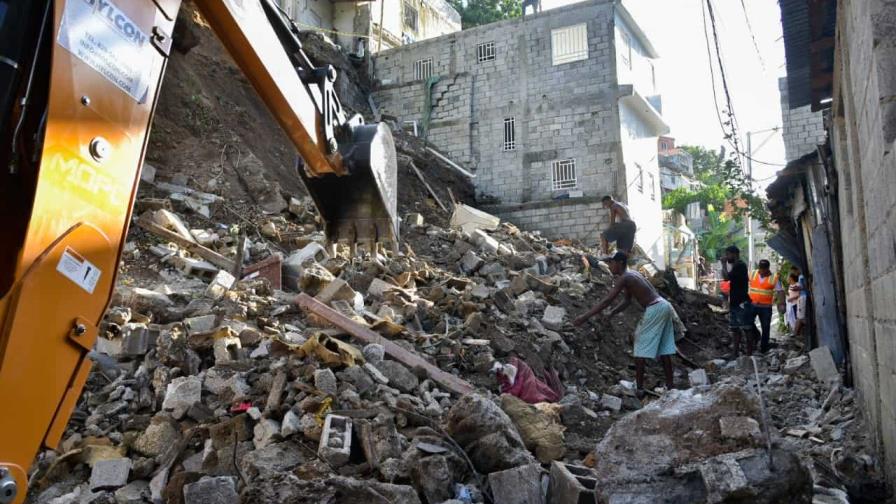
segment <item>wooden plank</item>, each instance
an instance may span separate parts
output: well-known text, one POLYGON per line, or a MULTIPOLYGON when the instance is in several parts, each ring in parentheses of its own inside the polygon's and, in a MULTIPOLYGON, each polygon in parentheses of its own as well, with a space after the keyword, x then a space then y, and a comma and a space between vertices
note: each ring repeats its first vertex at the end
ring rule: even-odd
POLYGON ((324 319, 343 330, 364 343, 376 343, 384 346, 385 353, 397 361, 412 369, 417 368, 423 369, 431 379, 446 389, 459 395, 463 395, 474 392, 473 386, 464 380, 431 364, 416 354, 408 351, 377 333, 368 328, 361 325, 306 294, 302 293, 298 295, 295 302, 299 307, 324 319))
POLYGON ((199 244, 186 239, 179 234, 169 230, 151 221, 146 213, 138 219, 138 225, 148 231, 160 237, 175 243, 192 253, 229 272, 235 271, 235 263, 229 259, 218 253, 199 244))
POLYGON ((448 211, 447 207, 443 204, 441 200, 437 195, 432 188, 425 179, 420 171, 413 162, 410 162, 410 165, 413 170, 418 178, 424 185, 430 194, 435 200, 442 210, 447 213, 448 211))

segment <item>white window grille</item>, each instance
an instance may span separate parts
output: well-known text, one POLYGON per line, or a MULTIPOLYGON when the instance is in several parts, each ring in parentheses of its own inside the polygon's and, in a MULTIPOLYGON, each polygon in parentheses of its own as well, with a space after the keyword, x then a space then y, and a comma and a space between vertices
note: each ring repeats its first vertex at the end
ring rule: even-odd
POLYGON ((477 58, 478 62, 482 62, 491 61, 495 60, 495 45, 494 41, 491 41, 477 45, 477 58))
POLYGON ((511 118, 504 118, 504 135, 503 150, 506 151, 515 150, 515 120, 512 116, 511 118))
POLYGON ((414 80, 420 80, 427 79, 432 76, 432 72, 433 62, 432 58, 427 58, 415 61, 414 66, 414 80))
POLYGON ((575 159, 567 159, 552 162, 552 186, 553 190, 573 189, 577 187, 577 180, 575 159))
POLYGON ((655 178, 654 174, 650 173, 649 175, 650 195, 651 200, 656 200, 656 189, 655 178))
POLYGON ((402 124, 402 128, 407 132, 413 134, 414 137, 418 136, 418 124, 416 120, 409 121, 404 121, 402 124))
POLYGON ((636 186, 639 192, 643 194, 644 190, 644 184, 643 175, 644 177, 643 169, 640 165, 636 164, 637 172, 636 186))
POLYGON ((623 47, 621 52, 623 64, 630 69, 632 68, 632 50, 631 37, 627 32, 623 31, 622 34, 623 47))
POLYGON ((407 2, 403 2, 404 12, 404 21, 405 27, 412 31, 416 33, 418 28, 418 14, 417 9, 412 6, 407 2))
POLYGON ((588 57, 588 45, 587 26, 584 22, 573 26, 555 29, 551 31, 552 51, 552 59, 553 65, 559 65, 565 63, 587 59, 588 57))

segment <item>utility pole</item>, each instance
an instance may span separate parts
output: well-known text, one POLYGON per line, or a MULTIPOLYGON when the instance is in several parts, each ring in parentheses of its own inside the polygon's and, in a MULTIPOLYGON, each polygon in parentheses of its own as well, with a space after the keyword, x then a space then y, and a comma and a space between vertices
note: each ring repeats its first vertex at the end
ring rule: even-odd
MULTIPOLYGON (((760 149, 775 135, 772 135, 780 130, 779 126, 762 130, 746 132, 746 161, 744 165, 745 174, 751 193, 753 189, 753 181, 752 172, 753 174, 752 161, 753 152, 752 143, 752 133, 771 133, 759 145, 756 150, 760 149)), ((745 231, 748 242, 748 246, 747 255, 750 267, 753 267, 755 251, 755 239, 753 233, 752 219, 751 215, 747 211, 745 227, 745 231)))
MULTIPOLYGON (((748 245, 747 255, 748 259, 748 269, 753 269, 754 251, 754 246, 752 228, 752 218, 748 210, 745 219, 747 241, 748 245)), ((752 191, 752 144, 751 140, 752 132, 748 131, 746 133, 746 143, 747 153, 745 166, 746 170, 746 175, 747 181, 750 186, 750 190, 752 191)))

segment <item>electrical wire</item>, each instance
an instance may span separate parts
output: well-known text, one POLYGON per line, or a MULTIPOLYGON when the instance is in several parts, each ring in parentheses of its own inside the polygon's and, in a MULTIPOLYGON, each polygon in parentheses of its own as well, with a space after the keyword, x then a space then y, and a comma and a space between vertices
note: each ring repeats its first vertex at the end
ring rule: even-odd
POLYGON ((765 63, 760 51, 748 14, 745 4, 744 0, 740 1, 744 15, 745 22, 751 37, 753 45, 762 68, 765 73, 766 69, 765 63))

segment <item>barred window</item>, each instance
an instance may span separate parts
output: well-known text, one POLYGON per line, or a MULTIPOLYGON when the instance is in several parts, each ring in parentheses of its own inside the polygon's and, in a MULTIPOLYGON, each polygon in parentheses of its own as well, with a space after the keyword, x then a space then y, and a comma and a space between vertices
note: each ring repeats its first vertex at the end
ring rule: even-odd
POLYGON ((504 119, 504 133, 503 150, 506 151, 515 150, 515 119, 513 117, 504 119))
POLYGON ((477 58, 478 62, 482 62, 491 61, 495 60, 495 45, 494 41, 491 41, 477 45, 477 58))
POLYGON ((407 2, 403 2, 404 10, 404 23, 407 28, 412 31, 416 33, 418 28, 418 11, 407 2))
POLYGON ((432 76, 432 72, 433 62, 432 58, 427 58, 415 61, 414 66, 414 80, 420 80, 427 79, 432 76))
POLYGON ((576 25, 551 30, 552 50, 552 65, 558 65, 570 62, 587 59, 588 57, 588 48, 587 25, 584 23, 576 25))
POLYGON ((577 181, 575 159, 567 159, 552 162, 552 186, 553 190, 573 189, 577 187, 577 181))

